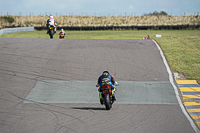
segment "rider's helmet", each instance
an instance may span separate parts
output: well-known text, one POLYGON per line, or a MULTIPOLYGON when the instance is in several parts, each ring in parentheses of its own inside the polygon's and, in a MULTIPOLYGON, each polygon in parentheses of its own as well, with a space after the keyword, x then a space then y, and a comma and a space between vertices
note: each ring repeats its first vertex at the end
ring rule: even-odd
POLYGON ((104 76, 109 75, 109 73, 106 69, 105 71, 103 71, 102 75, 106 75, 104 76))
POLYGON ((62 30, 61 28, 61 32, 64 32, 63 28, 62 30))
POLYGON ((53 19, 53 16, 51 15, 48 17, 51 19, 53 19))

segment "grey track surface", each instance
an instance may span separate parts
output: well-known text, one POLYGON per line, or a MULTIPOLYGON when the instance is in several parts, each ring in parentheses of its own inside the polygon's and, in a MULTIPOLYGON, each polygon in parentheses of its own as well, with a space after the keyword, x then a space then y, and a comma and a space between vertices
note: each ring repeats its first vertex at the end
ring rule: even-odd
MULTIPOLYGON (((24 101, 39 81, 61 81, 65 82, 70 81, 96 81, 103 70, 109 70, 116 80, 123 82, 131 81, 140 83, 145 82, 149 84, 151 82, 169 82, 168 75, 158 50, 154 43, 150 40, 64 40, 36 39, 24 39, 0 38, 0 133, 59 133, 99 133, 103 132, 114 133, 170 133, 192 133, 194 131, 178 104, 152 104, 132 103, 130 104, 116 103, 110 111, 106 111, 103 106, 98 103, 25 103, 24 101)), ((174 92, 171 92, 169 97, 175 97, 174 92)), ((122 89, 126 91, 126 87, 117 88, 122 89)), ((80 88, 83 94, 87 92, 80 88)), ((120 95, 121 90, 118 90, 117 95, 120 95)), ((165 90, 161 92, 164 97, 165 90)), ((143 93, 147 92, 143 90, 143 93)))

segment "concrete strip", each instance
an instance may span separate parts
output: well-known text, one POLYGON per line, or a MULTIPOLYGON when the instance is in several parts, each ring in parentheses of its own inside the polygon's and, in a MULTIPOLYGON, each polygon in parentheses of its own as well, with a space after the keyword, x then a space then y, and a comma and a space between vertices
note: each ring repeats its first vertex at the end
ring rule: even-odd
MULTIPOLYGON (((25 97, 24 103, 99 103, 99 96, 96 86, 95 88, 96 81, 38 81, 36 85, 31 91, 26 98, 25 97)), ((116 97, 117 99, 116 104, 178 104, 174 91, 170 83, 166 81, 161 82, 157 81, 140 81, 142 82, 134 81, 118 81, 120 86, 117 87, 116 97)))

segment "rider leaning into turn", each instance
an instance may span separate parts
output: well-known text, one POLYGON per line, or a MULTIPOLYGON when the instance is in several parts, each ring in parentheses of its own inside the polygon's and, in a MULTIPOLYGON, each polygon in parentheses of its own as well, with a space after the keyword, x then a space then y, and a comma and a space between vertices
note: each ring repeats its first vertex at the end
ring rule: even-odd
POLYGON ((47 29, 47 35, 49 32, 49 25, 53 25, 55 27, 54 30, 55 34, 56 32, 56 28, 57 24, 55 20, 52 15, 50 15, 48 20, 47 21, 46 25, 47 29))
POLYGON ((98 78, 97 86, 100 86, 98 90, 99 91, 100 103, 103 104, 102 89, 101 90, 102 82, 103 81, 110 82, 111 87, 112 91, 112 93, 114 101, 116 100, 114 93, 115 93, 116 89, 117 88, 113 85, 118 85, 118 83, 117 83, 112 75, 110 75, 110 73, 106 70, 107 71, 103 71, 102 75, 98 78))

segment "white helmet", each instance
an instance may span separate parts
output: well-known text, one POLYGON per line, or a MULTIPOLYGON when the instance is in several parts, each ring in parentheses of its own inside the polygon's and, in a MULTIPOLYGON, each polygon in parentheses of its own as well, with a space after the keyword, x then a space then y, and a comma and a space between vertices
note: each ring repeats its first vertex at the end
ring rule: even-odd
POLYGON ((61 29, 61 33, 62 32, 65 30, 61 29))
POLYGON ((51 19, 53 19, 53 16, 51 15, 48 17, 51 19))

